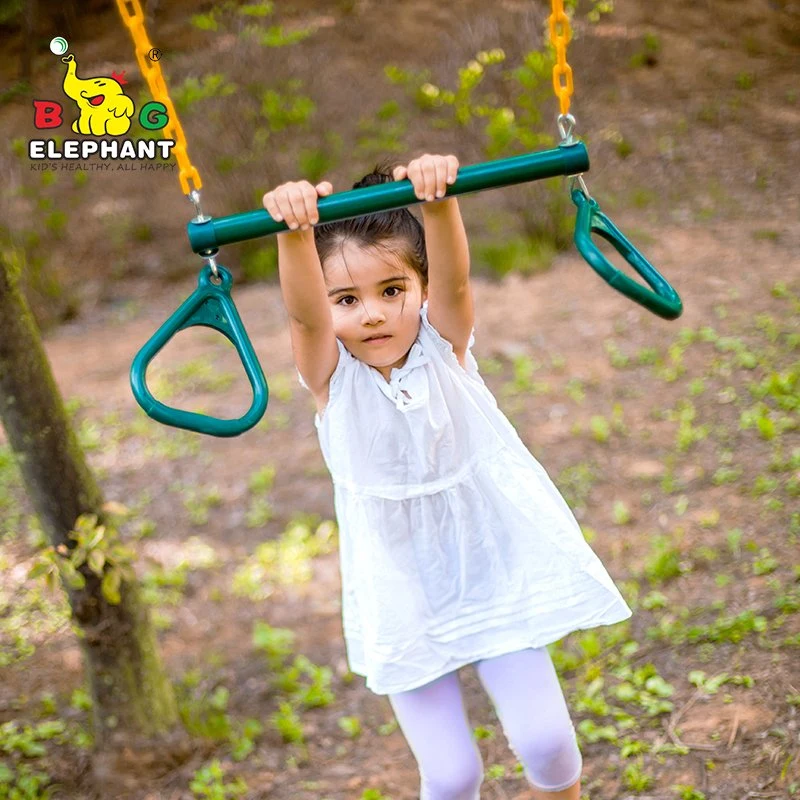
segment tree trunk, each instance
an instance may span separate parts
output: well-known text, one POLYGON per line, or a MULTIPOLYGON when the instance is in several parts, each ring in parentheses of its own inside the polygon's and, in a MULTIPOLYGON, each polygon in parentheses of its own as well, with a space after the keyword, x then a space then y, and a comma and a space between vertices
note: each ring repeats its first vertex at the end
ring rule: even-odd
MULTIPOLYGON (((162 665, 148 608, 141 601, 137 583, 124 576, 113 603, 109 601, 100 587, 110 559, 99 566, 100 576, 88 568, 88 561, 77 568, 86 581, 82 589, 65 585, 92 692, 96 778, 107 787, 104 796, 119 796, 119 790, 140 780, 147 760, 179 759, 186 754, 186 736, 180 724, 173 688, 162 665), (109 793, 107 780, 117 780, 114 791, 109 793), (126 767, 122 753, 137 762, 126 767)), ((0 251, 0 417, 44 532, 57 551, 68 555, 77 544, 70 534, 81 514, 95 514, 100 524, 105 521, 102 493, 89 468, 68 419, 37 328, 19 284, 21 251, 0 251)))

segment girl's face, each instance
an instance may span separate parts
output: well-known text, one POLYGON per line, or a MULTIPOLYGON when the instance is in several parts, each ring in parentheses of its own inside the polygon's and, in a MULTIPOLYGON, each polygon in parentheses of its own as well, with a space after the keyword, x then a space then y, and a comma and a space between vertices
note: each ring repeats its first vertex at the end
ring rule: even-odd
POLYGON ((407 354, 417 337, 420 323, 419 312, 427 294, 416 271, 405 265, 399 257, 381 248, 362 248, 350 242, 345 242, 342 248, 329 257, 324 264, 324 275, 330 303, 335 334, 355 357, 378 370, 388 382, 393 368, 400 368, 405 363, 407 354), (367 341, 369 337, 385 336, 377 341, 367 341))

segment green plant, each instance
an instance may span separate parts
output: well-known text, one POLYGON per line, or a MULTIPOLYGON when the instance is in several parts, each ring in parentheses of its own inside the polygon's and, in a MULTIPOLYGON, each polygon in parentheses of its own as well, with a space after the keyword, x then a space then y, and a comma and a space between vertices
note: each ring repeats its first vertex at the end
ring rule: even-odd
MULTIPOLYGON (((384 69, 387 79, 405 90, 406 97, 416 110, 431 118, 429 123, 433 128, 457 129, 459 137, 472 141, 482 156, 492 159, 531 151, 554 143, 553 136, 541 132, 542 108, 551 90, 553 52, 528 51, 516 65, 507 65, 507 54, 500 48, 480 51, 459 68, 451 79, 438 84, 432 82, 430 70, 412 71, 391 64, 384 69)), ((509 201, 534 252, 536 261, 543 262, 549 252, 571 246, 569 199, 558 179, 551 179, 519 189, 520 202, 509 201)), ((489 258, 503 262, 509 257, 493 252, 489 258)))
POLYGON ((251 500, 246 513, 245 521, 248 528, 255 528, 264 527, 274 516, 274 510, 272 505, 266 498, 258 497, 251 500))
MULTIPOLYGON (((317 555, 330 552, 335 545, 335 525, 329 521, 320 523, 314 518, 297 518, 291 522, 278 541, 267 541, 257 546, 253 554, 237 569, 233 579, 233 593, 253 599, 264 599, 270 595, 274 583, 287 584, 308 582, 312 576, 312 559, 317 555)), ((253 517, 250 522, 258 521, 253 517)))
POLYGON ((340 729, 350 738, 356 738, 360 736, 362 732, 361 724, 359 718, 354 716, 343 716, 338 719, 337 723, 340 729))
POLYGON ((8 798, 8 800, 48 800, 58 788, 58 784, 52 785, 52 779, 47 773, 34 769, 31 765, 21 762, 12 769, 4 761, 0 760, 0 798, 8 798))
POLYGON ((651 67, 656 65, 658 61, 657 57, 661 49, 661 43, 660 39, 656 33, 650 31, 644 34, 640 48, 631 58, 630 65, 635 68, 646 66, 651 67))
POLYGON ((121 599, 119 590, 123 580, 134 581, 136 576, 132 566, 135 555, 134 551, 120 543, 118 530, 110 524, 99 525, 97 514, 82 514, 76 521, 74 529, 67 535, 75 544, 46 547, 38 556, 28 575, 30 579, 44 575, 50 588, 58 586, 58 575, 72 589, 83 589, 87 581, 80 569, 85 566, 95 575, 101 579, 101 590, 105 599, 112 604, 118 604, 121 599))
POLYGON ((293 703, 299 704, 306 708, 323 707, 332 703, 335 697, 330 688, 332 676, 331 667, 314 665, 305 655, 297 655, 292 665, 286 667, 276 675, 274 683, 277 688, 290 695, 293 703), (302 676, 310 678, 310 684, 305 686, 301 680, 302 676))
POLYGON ((227 712, 227 708, 230 692, 225 686, 217 686, 212 693, 195 697, 189 696, 186 692, 189 687, 183 686, 182 690, 185 695, 178 700, 180 713, 187 730, 194 734, 216 740, 225 740, 231 738, 233 729, 231 721, 227 712))
POLYGON ((214 485, 202 487, 191 486, 187 487, 179 483, 174 488, 182 494, 182 503, 189 515, 191 523, 196 526, 201 526, 207 524, 209 517, 209 512, 212 507, 219 507, 222 503, 222 495, 218 486, 214 485))
POLYGON ((358 123, 355 144, 355 151, 363 160, 371 160, 377 157, 382 157, 390 153, 401 153, 404 148, 404 140, 408 127, 408 115, 403 112, 396 100, 390 100, 383 103, 375 112, 360 119, 358 123))
POLYGON ((204 75, 200 80, 194 77, 189 77, 181 84, 174 87, 172 95, 176 108, 179 112, 185 111, 197 103, 209 98, 229 96, 237 91, 236 84, 229 82, 225 75, 217 73, 204 75))
POLYGON ((284 742, 304 744, 304 733, 301 721, 293 705, 288 702, 281 702, 278 711, 274 713, 270 719, 274 727, 280 734, 284 742))
POLYGON ((604 417, 600 415, 592 415, 590 419, 590 429, 592 437, 595 441, 603 443, 607 442, 610 436, 611 429, 608 420, 604 417))
POLYGON ((28 758, 35 758, 45 756, 48 752, 41 742, 63 736, 67 725, 61 720, 41 722, 35 726, 24 724, 20 729, 20 724, 14 720, 0 724, 0 750, 6 754, 16 753, 28 758))
POLYGON ((266 465, 250 475, 248 482, 248 489, 252 494, 267 492, 272 488, 276 472, 274 465, 266 465))
POLYGON ((260 281, 270 279, 278 274, 277 248, 273 242, 254 244, 250 243, 245 246, 241 259, 243 276, 246 281, 260 281))
POLYGON ((615 500, 613 506, 612 517, 615 524, 620 525, 626 525, 630 523, 632 518, 631 513, 627 505, 623 501, 615 500))
POLYGON ((255 749, 255 741, 260 734, 263 733, 263 726, 257 719, 247 719, 244 724, 231 734, 230 738, 231 746, 231 756, 236 761, 242 761, 255 749))
POLYGON ((303 128, 308 125, 312 116, 316 110, 316 104, 310 96, 299 93, 303 86, 303 81, 299 79, 291 79, 286 82, 284 93, 270 87, 262 92, 260 114, 267 123, 268 127, 265 132, 265 138, 269 138, 269 133, 276 133, 291 127, 303 128))
POLYGON ((202 767, 195 772, 190 784, 190 789, 195 797, 207 800, 224 800, 245 795, 248 790, 248 785, 242 778, 238 777, 233 781, 228 783, 224 781, 225 776, 221 764, 217 758, 210 763, 202 767))
POLYGON ((702 792, 695 789, 692 785, 676 784, 671 788, 678 794, 679 800, 706 800, 706 795, 702 792))
POLYGON ((372 788, 368 788, 363 791, 360 800, 392 800, 390 797, 383 795, 379 789, 372 788))
POLYGON ((615 150, 620 158, 624 159, 631 155, 634 151, 634 146, 630 141, 620 136, 620 139, 615 142, 615 150))
POLYGON ((335 168, 344 147, 342 136, 328 131, 325 142, 326 146, 322 147, 302 148, 298 155, 298 173, 311 182, 316 183, 335 168))
POLYGON ((639 792, 644 791, 652 786, 655 782, 654 778, 643 771, 643 760, 640 756, 636 762, 625 767, 623 771, 623 780, 625 787, 633 791, 639 792))
POLYGON ((680 551, 666 536, 656 536, 653 541, 650 555, 647 559, 644 566, 644 573, 649 580, 654 583, 665 582, 680 575, 683 571, 680 558, 680 551))
POLYGON ((501 277, 513 271, 525 275, 540 273, 549 269, 556 254, 556 248, 553 243, 544 239, 533 239, 522 237, 511 237, 504 240, 483 242, 478 241, 473 245, 476 261, 484 265, 493 276, 501 277))
POLYGON ((295 636, 294 632, 289 629, 281 628, 274 628, 268 624, 257 620, 254 624, 252 640, 254 648, 261 650, 265 653, 269 666, 273 671, 281 668, 285 659, 291 655, 295 636))

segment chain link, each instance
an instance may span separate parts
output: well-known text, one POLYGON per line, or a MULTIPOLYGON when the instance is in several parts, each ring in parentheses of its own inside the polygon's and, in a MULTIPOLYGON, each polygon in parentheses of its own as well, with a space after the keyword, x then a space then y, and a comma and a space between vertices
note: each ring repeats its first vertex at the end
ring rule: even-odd
POLYGON ((183 193, 190 196, 193 190, 200 190, 202 184, 198 171, 192 164, 187 153, 187 142, 166 86, 160 65, 156 62, 150 60, 149 55, 154 49, 149 40, 144 25, 144 16, 139 0, 117 0, 117 4, 124 23, 128 28, 134 41, 137 60, 142 74, 146 81, 155 100, 162 103, 166 108, 169 120, 163 131, 165 138, 174 140, 175 144, 172 149, 180 168, 179 177, 183 193))
POLYGON ((562 117, 568 116, 570 105, 570 98, 573 93, 573 83, 572 70, 566 60, 566 53, 567 45, 571 38, 571 29, 569 18, 564 10, 563 0, 552 0, 552 13, 549 19, 550 40, 556 51, 556 63, 553 69, 553 86, 560 103, 560 110, 562 117))

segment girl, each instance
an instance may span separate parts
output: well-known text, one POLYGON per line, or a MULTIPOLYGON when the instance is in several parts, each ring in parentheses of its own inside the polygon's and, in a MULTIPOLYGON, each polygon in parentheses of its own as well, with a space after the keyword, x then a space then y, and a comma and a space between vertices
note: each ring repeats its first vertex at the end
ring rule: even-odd
POLYGON ((275 220, 285 220, 291 231, 278 235, 279 274, 299 380, 316 401, 315 424, 325 462, 332 476, 340 543, 343 628, 350 671, 365 677, 369 690, 387 697, 420 770, 422 800, 477 800, 483 777, 481 758, 465 713, 457 669, 472 663, 494 706, 506 736, 538 798, 579 800, 582 760, 565 700, 546 646, 575 630, 621 622, 632 613, 583 535, 566 502, 501 411, 482 378, 472 351, 474 336, 468 245, 456 198, 443 196, 459 170, 457 157, 425 155, 391 171, 379 167, 353 188, 409 178, 422 205, 424 228, 406 208, 318 226, 317 197, 332 193, 331 183, 286 182, 264 196, 264 206, 275 220))

